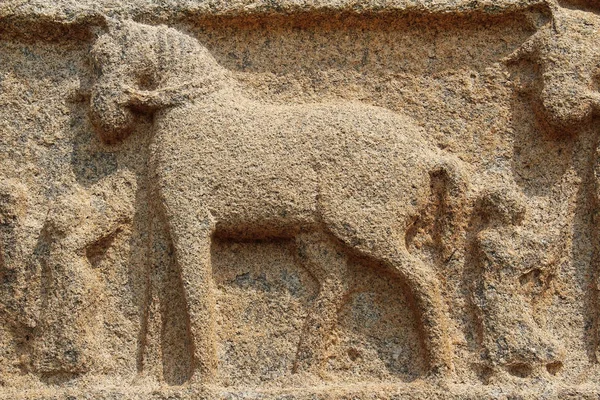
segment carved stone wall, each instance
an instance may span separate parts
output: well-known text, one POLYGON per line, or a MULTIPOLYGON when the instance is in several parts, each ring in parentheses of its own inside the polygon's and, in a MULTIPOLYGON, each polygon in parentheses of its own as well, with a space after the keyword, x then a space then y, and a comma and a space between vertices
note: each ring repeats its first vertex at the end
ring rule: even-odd
POLYGON ((597 117, 600 110, 600 4, 592 0, 412 1, 170 1, 6 0, 0 4, 0 399, 316 399, 438 399, 598 398, 600 394, 600 136, 597 117))

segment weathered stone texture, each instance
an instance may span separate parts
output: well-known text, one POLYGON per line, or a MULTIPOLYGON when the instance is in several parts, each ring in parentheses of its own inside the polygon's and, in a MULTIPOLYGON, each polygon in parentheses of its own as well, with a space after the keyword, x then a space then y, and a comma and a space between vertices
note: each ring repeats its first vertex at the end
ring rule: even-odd
POLYGON ((343 399, 408 398, 431 399, 598 398, 600 391, 600 239, 597 226, 600 207, 600 138, 598 130, 600 59, 600 5, 593 0, 415 1, 46 1, 3 1, 0 8, 0 399, 214 399, 343 399))

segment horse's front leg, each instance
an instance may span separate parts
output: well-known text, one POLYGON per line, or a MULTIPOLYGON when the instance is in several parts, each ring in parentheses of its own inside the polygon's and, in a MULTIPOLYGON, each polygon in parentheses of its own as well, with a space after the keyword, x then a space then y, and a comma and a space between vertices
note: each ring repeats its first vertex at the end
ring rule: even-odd
POLYGON ((210 383, 215 377, 217 370, 216 345, 214 320, 215 308, 215 301, 212 286, 211 247, 212 236, 215 228, 215 222, 209 211, 202 208, 192 206, 193 202, 185 202, 180 198, 170 203, 167 198, 165 204, 167 221, 174 249, 175 260, 180 273, 187 309, 186 309, 192 341, 191 351, 193 356, 192 369, 189 382, 210 383))

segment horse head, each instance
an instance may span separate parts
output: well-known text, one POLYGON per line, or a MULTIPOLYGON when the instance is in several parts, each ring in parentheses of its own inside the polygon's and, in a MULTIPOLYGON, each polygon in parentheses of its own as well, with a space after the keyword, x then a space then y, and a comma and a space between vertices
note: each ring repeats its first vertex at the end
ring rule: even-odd
POLYGON ((130 134, 140 113, 152 113, 158 110, 183 103, 202 93, 215 90, 219 83, 224 81, 224 70, 206 49, 195 39, 174 29, 163 25, 151 26, 129 21, 116 22, 108 21, 108 32, 99 37, 92 48, 91 54, 95 77, 90 98, 90 118, 104 143, 116 143, 130 134))

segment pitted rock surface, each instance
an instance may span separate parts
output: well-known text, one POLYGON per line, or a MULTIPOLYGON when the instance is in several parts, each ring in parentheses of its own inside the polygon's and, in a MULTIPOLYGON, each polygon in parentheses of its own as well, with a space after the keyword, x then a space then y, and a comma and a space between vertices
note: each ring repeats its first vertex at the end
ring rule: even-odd
POLYGON ((591 0, 279 1, 7 0, 0 5, 0 399, 399 399, 537 399, 594 398, 600 397, 600 149, 600 4, 591 0))

